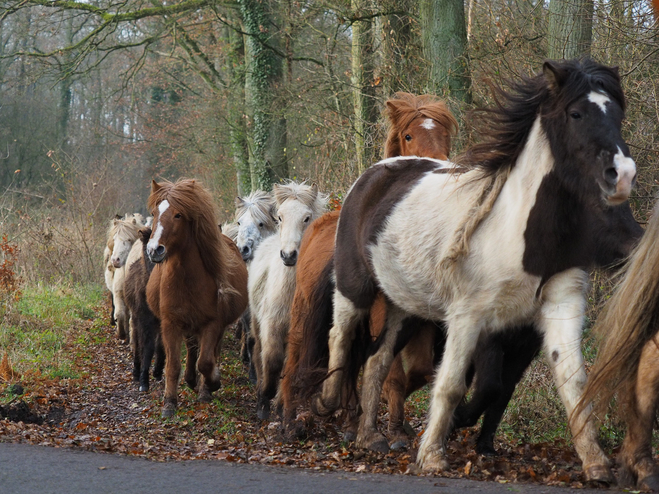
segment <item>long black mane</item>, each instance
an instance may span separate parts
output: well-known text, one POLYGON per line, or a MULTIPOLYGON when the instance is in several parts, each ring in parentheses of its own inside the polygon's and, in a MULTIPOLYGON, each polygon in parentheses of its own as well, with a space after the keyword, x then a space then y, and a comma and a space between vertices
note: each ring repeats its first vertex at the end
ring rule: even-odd
POLYGON ((554 91, 551 80, 542 72, 533 77, 524 77, 518 81, 507 80, 506 85, 511 89, 507 90, 500 86, 493 86, 494 107, 475 110, 479 118, 477 132, 482 138, 482 142, 476 144, 456 159, 460 165, 472 168, 480 168, 490 173, 512 167, 523 150, 533 125, 539 113, 544 117, 553 118, 559 116, 569 104, 590 91, 604 92, 618 102, 624 113, 625 101, 617 69, 604 66, 590 59, 550 62, 555 70, 566 77, 560 91, 554 91))

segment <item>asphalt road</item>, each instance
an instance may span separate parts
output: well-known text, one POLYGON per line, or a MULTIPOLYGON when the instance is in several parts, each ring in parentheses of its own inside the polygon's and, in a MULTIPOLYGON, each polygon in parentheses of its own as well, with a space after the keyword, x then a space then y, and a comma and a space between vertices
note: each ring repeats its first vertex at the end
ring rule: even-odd
POLYGON ((448 493, 452 494, 495 493, 565 494, 578 492, 603 493, 597 489, 575 490, 564 488, 423 477, 341 473, 321 473, 302 469, 231 463, 220 461, 193 461, 158 463, 138 458, 19 444, 0 443, 0 494, 42 494, 109 493, 171 494, 201 493, 262 494, 286 493, 369 494, 407 494, 448 493))

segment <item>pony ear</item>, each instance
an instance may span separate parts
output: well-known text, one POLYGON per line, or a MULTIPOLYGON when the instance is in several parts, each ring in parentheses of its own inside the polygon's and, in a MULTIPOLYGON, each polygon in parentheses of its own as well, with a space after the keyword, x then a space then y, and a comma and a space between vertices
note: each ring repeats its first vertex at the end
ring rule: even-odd
POLYGON ((121 215, 117 214, 115 214, 114 219, 119 220, 122 218, 121 215))
POLYGON ((314 182, 311 187, 311 193, 314 201, 317 198, 319 190, 317 184, 314 182))
POLYGON ((561 88, 567 79, 569 74, 568 70, 559 66, 553 61, 545 61, 543 65, 543 73, 547 82, 548 86, 551 91, 555 91, 561 88))
POLYGON ((244 205, 245 201, 241 197, 237 196, 235 198, 235 207, 238 208, 242 207, 244 205))
POLYGON ((152 180, 151 188, 151 192, 154 193, 158 191, 161 187, 155 180, 152 180))
POLYGON ((137 221, 135 217, 133 217, 132 222, 133 224, 137 225, 137 221))
POLYGON ((117 217, 113 218, 112 222, 114 226, 116 226, 120 220, 120 217, 116 216, 117 217))
POLYGON ((142 227, 138 232, 139 237, 142 242, 146 242, 150 238, 152 231, 152 229, 148 227, 142 227))

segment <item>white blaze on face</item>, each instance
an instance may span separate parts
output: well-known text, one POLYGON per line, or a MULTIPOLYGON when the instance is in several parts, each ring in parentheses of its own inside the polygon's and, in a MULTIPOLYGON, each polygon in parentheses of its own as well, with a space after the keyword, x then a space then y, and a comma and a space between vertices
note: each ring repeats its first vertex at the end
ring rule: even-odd
POLYGON ((626 157, 618 145, 618 151, 614 156, 613 161, 614 167, 618 175, 616 189, 616 193, 609 200, 613 203, 618 202, 616 201, 622 202, 627 199, 631 191, 636 173, 636 168, 634 160, 630 157, 626 157))
POLYGON ((421 125, 421 127, 426 128, 424 129, 430 130, 434 129, 436 127, 436 123, 430 118, 426 118, 421 125))
POLYGON ((588 100, 593 103, 599 106, 599 107, 605 115, 607 110, 606 108, 606 104, 611 101, 607 95, 603 93, 592 91, 588 96, 588 100))
POLYGON ((157 225, 153 234, 151 238, 147 244, 147 248, 150 252, 154 252, 158 246, 163 232, 163 227, 160 221, 160 218, 165 211, 169 208, 169 203, 167 200, 163 200, 158 206, 159 216, 157 225))

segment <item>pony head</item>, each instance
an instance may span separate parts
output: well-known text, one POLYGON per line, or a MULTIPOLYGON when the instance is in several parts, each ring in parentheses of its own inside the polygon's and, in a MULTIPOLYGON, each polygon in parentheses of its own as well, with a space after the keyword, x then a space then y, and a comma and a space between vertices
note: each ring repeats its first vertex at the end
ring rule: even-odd
POLYGON ((385 158, 400 156, 421 156, 444 160, 448 158, 451 145, 451 138, 457 133, 458 127, 457 121, 444 102, 432 95, 425 95, 417 96, 409 93, 397 92, 394 97, 386 102, 386 112, 389 122, 389 129, 385 146, 385 158))
POLYGON ((279 222, 280 250, 281 259, 286 266, 294 266, 297 261, 299 247, 304 233, 309 224, 325 212, 328 201, 327 194, 320 193, 316 184, 310 186, 303 183, 290 182, 282 185, 275 184, 273 190, 277 208, 277 218, 279 222))
POLYGON ((144 218, 138 213, 133 215, 128 214, 122 219, 114 218, 111 223, 112 249, 110 260, 114 268, 120 268, 124 266, 128 257, 130 251, 134 243, 138 237, 138 231, 143 225, 141 221, 144 218))
POLYGON ((277 228, 277 223, 274 217, 275 209, 275 201, 270 193, 262 191, 254 191, 247 198, 236 197, 235 201, 236 207, 235 217, 238 229, 235 241, 244 261, 247 262, 253 258, 254 251, 263 239, 276 232, 277 228))
POLYGON ((184 255, 196 246, 200 254, 206 271, 214 276, 219 276, 223 272, 222 263, 226 261, 222 249, 221 232, 215 217, 213 200, 210 192, 194 179, 181 179, 176 182, 164 181, 160 183, 152 182, 152 190, 148 200, 148 206, 154 216, 152 233, 147 245, 147 254, 152 262, 159 263, 164 261, 168 256, 178 254, 184 255))
POLYGON ((591 60, 556 62, 548 61, 543 64, 543 76, 549 95, 548 101, 541 109, 542 123, 552 146, 552 152, 556 161, 556 173, 567 189, 575 192, 592 190, 588 184, 596 183, 605 202, 609 205, 617 205, 627 200, 636 179, 636 165, 621 134, 621 127, 625 114, 625 101, 617 68, 606 67, 591 60), (586 165, 588 170, 580 169, 586 165))

